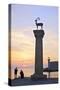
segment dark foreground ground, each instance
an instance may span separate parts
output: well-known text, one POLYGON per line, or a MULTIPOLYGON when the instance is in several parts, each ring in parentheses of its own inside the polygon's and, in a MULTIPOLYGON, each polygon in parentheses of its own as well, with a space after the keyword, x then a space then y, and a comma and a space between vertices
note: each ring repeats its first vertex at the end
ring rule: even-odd
POLYGON ((31 78, 27 77, 23 78, 25 79, 18 78, 13 80, 8 80, 10 81, 9 85, 10 83, 10 86, 20 86, 31 85, 35 85, 48 84, 53 84, 58 83, 58 79, 56 78, 51 78, 45 79, 35 80, 31 80, 31 78))

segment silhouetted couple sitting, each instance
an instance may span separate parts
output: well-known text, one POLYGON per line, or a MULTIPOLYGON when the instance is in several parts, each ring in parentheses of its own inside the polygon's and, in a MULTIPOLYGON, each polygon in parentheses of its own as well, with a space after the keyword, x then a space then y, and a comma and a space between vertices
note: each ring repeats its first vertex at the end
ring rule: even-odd
MULTIPOLYGON (((16 77, 17 79, 18 70, 17 66, 14 70, 15 79, 16 77)), ((22 70, 21 69, 20 74, 21 79, 23 79, 24 78, 24 74, 22 70)))

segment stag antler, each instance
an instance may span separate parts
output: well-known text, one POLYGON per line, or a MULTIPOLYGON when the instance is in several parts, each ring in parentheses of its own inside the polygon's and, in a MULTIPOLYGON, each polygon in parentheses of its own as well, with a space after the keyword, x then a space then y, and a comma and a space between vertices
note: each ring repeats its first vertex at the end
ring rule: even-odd
POLYGON ((40 17, 37 17, 37 20, 40 20, 40 17))

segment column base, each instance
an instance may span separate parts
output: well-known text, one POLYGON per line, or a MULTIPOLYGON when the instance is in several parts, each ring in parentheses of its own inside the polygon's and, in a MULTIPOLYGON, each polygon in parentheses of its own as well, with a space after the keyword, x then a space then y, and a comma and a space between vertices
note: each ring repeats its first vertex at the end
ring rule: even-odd
POLYGON ((31 74, 31 79, 34 80, 46 79, 47 79, 47 75, 42 74, 44 75, 33 74, 32 76, 31 74))

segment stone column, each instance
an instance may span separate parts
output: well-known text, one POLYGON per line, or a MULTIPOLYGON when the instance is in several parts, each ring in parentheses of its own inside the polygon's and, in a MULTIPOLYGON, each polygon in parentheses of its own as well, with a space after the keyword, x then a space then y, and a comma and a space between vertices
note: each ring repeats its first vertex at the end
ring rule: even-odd
POLYGON ((44 30, 33 30, 36 41, 35 42, 35 73, 32 75, 31 76, 32 79, 37 79, 46 77, 47 76, 43 75, 43 42, 44 30))

